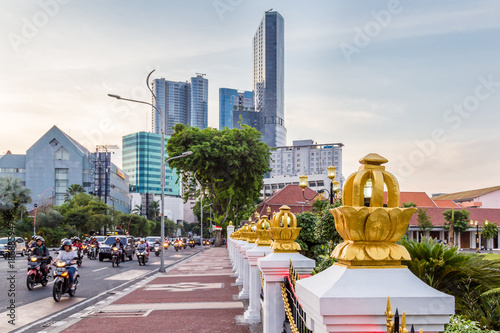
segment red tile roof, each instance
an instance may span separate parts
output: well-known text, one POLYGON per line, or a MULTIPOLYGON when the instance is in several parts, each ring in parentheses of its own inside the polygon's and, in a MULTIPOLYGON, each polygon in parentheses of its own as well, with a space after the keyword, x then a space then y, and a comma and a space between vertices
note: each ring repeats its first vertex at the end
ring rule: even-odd
MULTIPOLYGON (((311 205, 314 200, 305 200, 303 194, 301 186, 289 184, 279 191, 274 194, 258 205, 256 211, 261 215, 267 215, 267 207, 271 207, 272 213, 278 212, 281 206, 285 205, 290 206, 291 212, 295 214, 311 210, 311 205)), ((308 187, 304 191, 305 196, 308 198, 312 198, 318 193, 308 187)))
MULTIPOLYGON (((401 204, 406 203, 414 202, 417 206, 418 207, 434 207, 436 206, 432 200, 430 198, 425 192, 402 192, 400 193, 401 197, 401 201, 400 199, 401 204)), ((384 202, 387 202, 387 192, 384 192, 384 202)))
POLYGON ((462 209, 461 208, 462 206, 457 203, 456 203, 451 200, 433 200, 437 207, 450 208, 452 207, 452 205, 456 208, 462 209))
POLYGON ((468 201, 483 195, 500 190, 500 186, 494 186, 496 187, 491 187, 473 190, 471 190, 447 194, 440 195, 433 198, 435 200, 456 200, 454 201, 461 200, 468 201))
MULTIPOLYGON (((467 208, 466 210, 470 212, 469 219, 471 220, 478 221, 480 226, 484 225, 483 224, 484 220, 488 220, 490 222, 494 222, 500 225, 500 209, 488 208, 467 208)), ((435 226, 443 226, 446 221, 444 220, 443 216, 443 212, 451 208, 431 207, 427 209, 427 213, 431 219, 432 224, 435 226)), ((410 226, 418 226, 417 219, 417 212, 412 217, 410 221, 410 226)))

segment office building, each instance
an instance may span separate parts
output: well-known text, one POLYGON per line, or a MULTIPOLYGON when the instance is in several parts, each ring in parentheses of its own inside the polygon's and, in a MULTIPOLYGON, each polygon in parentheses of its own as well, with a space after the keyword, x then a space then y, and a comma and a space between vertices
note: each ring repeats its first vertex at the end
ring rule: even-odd
POLYGON ((128 176, 114 164, 110 162, 99 173, 95 173, 96 167, 92 162, 92 153, 56 126, 54 126, 28 149, 25 155, 6 154, 0 158, 0 177, 10 175, 21 178, 25 186, 31 190, 32 204, 44 202, 50 202, 56 205, 64 204, 64 196, 68 187, 73 184, 81 185, 87 193, 97 195, 99 190, 101 194, 101 199, 122 212, 129 212, 128 183, 128 176), (95 184, 103 184, 101 188, 96 188, 95 184), (100 176, 100 180, 95 178, 100 176))
POLYGON ((265 14, 253 38, 253 76, 254 102, 256 111, 259 112, 259 129, 263 136, 263 141, 271 147, 281 147, 286 145, 286 133, 284 111, 284 19, 277 11, 268 11, 265 14))
POLYGON ((330 189, 329 184, 330 180, 327 176, 327 167, 333 164, 337 169, 337 179, 342 187, 343 182, 342 171, 342 143, 334 143, 318 144, 311 140, 298 140, 293 142, 293 146, 288 146, 278 147, 271 152, 271 157, 270 166, 272 170, 269 177, 264 179, 264 192, 265 196, 269 196, 283 188, 289 184, 298 185, 299 176, 303 174, 307 175, 310 188, 317 191, 323 188, 330 189))
POLYGON ((253 120, 252 116, 256 119, 254 106, 253 95, 253 91, 239 91, 235 89, 225 88, 219 88, 219 129, 221 130, 225 127, 232 128, 236 127, 240 119, 240 114, 242 115, 242 118, 247 118, 250 123, 245 122, 248 120, 244 119, 242 123, 254 127, 259 126, 253 120), (249 113, 252 112, 251 116, 247 116, 246 113, 249 113), (240 113, 244 112, 245 114, 240 113))
MULTIPOLYGON (((185 82, 169 81, 162 78, 153 80, 153 90, 157 98, 156 107, 160 109, 164 116, 166 136, 174 133, 172 128, 175 124, 180 123, 203 129, 208 127, 208 81, 203 74, 196 74, 198 75, 185 82)), ((153 109, 152 122, 152 131, 157 134, 161 133, 160 127, 161 127, 160 115, 153 109)))

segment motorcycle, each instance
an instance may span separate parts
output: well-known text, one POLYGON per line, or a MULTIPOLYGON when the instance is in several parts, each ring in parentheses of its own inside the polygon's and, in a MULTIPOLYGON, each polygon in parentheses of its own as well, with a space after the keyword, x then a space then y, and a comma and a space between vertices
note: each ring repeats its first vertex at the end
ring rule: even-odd
POLYGON ((195 247, 195 243, 194 239, 190 239, 192 240, 189 240, 189 244, 190 248, 194 248, 195 247))
POLYGON ((145 265, 148 261, 149 260, 149 256, 147 252, 145 247, 144 246, 142 247, 138 247, 136 251, 136 255, 140 266, 143 265, 145 265))
POLYGON ((160 244, 155 243, 154 246, 154 251, 156 256, 159 256, 160 254, 160 244))
POLYGON ((83 244, 82 246, 83 256, 88 255, 88 251, 89 249, 88 245, 83 244))
POLYGON ((113 247, 112 250, 111 255, 112 267, 119 267, 120 259, 121 256, 120 255, 119 248, 117 247, 113 247))
POLYGON ((28 257, 27 280, 27 286, 28 290, 32 290, 37 284, 41 284, 42 286, 46 286, 48 282, 49 273, 51 268, 47 266, 45 267, 46 273, 45 278, 43 275, 41 269, 41 257, 34 256, 29 258, 28 257))
POLYGON ((177 252, 180 248, 181 250, 182 245, 181 241, 177 240, 174 243, 174 247, 177 252))
POLYGON ((53 297, 56 302, 59 302, 63 294, 68 293, 72 298, 75 294, 78 283, 78 279, 79 275, 77 273, 74 279, 74 288, 70 288, 68 267, 70 266, 70 263, 62 262, 57 262, 56 267, 54 273, 53 297))
POLYGON ((73 245, 72 250, 77 253, 78 257, 77 259, 77 263, 78 267, 81 267, 82 263, 82 252, 81 254, 82 250, 77 247, 74 246, 73 245))
POLYGON ((97 249, 96 245, 91 244, 91 245, 87 246, 89 247, 87 253, 88 257, 90 260, 97 259, 97 249))
POLYGON ((187 245, 187 241, 184 239, 185 240, 181 240, 181 244, 184 250, 185 248, 186 250, 187 245))
POLYGON ((203 245, 208 246, 210 245, 210 241, 208 240, 203 240, 203 245))
POLYGON ((169 244, 170 245, 168 241, 165 241, 164 244, 164 249, 165 251, 169 248, 169 244))

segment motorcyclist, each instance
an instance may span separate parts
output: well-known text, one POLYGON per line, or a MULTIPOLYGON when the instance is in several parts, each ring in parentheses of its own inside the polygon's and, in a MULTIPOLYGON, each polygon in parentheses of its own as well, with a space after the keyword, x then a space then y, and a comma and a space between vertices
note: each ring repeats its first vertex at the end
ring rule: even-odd
POLYGON ((64 250, 63 245, 66 240, 68 240, 67 238, 63 238, 61 241, 61 244, 57 251, 59 251, 59 252, 64 250))
POLYGON ((37 236, 35 235, 33 236, 32 237, 32 238, 28 245, 28 249, 31 250, 36 246, 36 240, 37 236))
POLYGON ((74 278, 76 275, 77 269, 76 262, 75 258, 76 259, 78 255, 72 250, 72 242, 69 240, 65 240, 62 245, 63 251, 60 252, 55 262, 59 262, 60 261, 65 262, 71 266, 67 267, 69 274, 69 278, 70 288, 74 289, 74 278))
POLYGON ((36 239, 36 245, 33 249, 32 251, 32 255, 38 257, 40 261, 41 265, 40 266, 43 277, 46 278, 47 274, 46 267, 47 263, 50 263, 50 254, 48 249, 45 245, 44 242, 44 238, 40 236, 39 235, 36 239))
POLYGON ((95 248, 99 248, 99 243, 96 238, 95 236, 92 236, 89 242, 89 245, 93 245, 97 247, 95 248))
POLYGON ((111 248, 116 247, 120 250, 119 251, 120 256, 122 255, 124 248, 124 247, 121 241, 120 237, 116 237, 115 241, 116 242, 111 245, 111 248))
POLYGON ((138 250, 145 250, 146 252, 146 256, 149 257, 149 247, 147 243, 142 239, 141 239, 137 247, 138 250))

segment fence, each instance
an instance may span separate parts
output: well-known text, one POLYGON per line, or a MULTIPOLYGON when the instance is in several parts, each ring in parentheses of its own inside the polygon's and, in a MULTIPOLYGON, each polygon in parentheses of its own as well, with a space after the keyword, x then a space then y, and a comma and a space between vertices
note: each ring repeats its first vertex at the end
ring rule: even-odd
MULTIPOLYGON (((281 291, 284 303, 286 318, 284 324, 284 329, 286 326, 286 322, 288 322, 290 326, 292 333, 312 333, 313 331, 309 330, 306 326, 306 315, 302 308, 294 290, 296 281, 300 280, 300 276, 296 272, 290 260, 289 270, 289 274, 284 280, 281 284, 281 291)), ((286 332, 285 328, 283 332, 286 332)))

